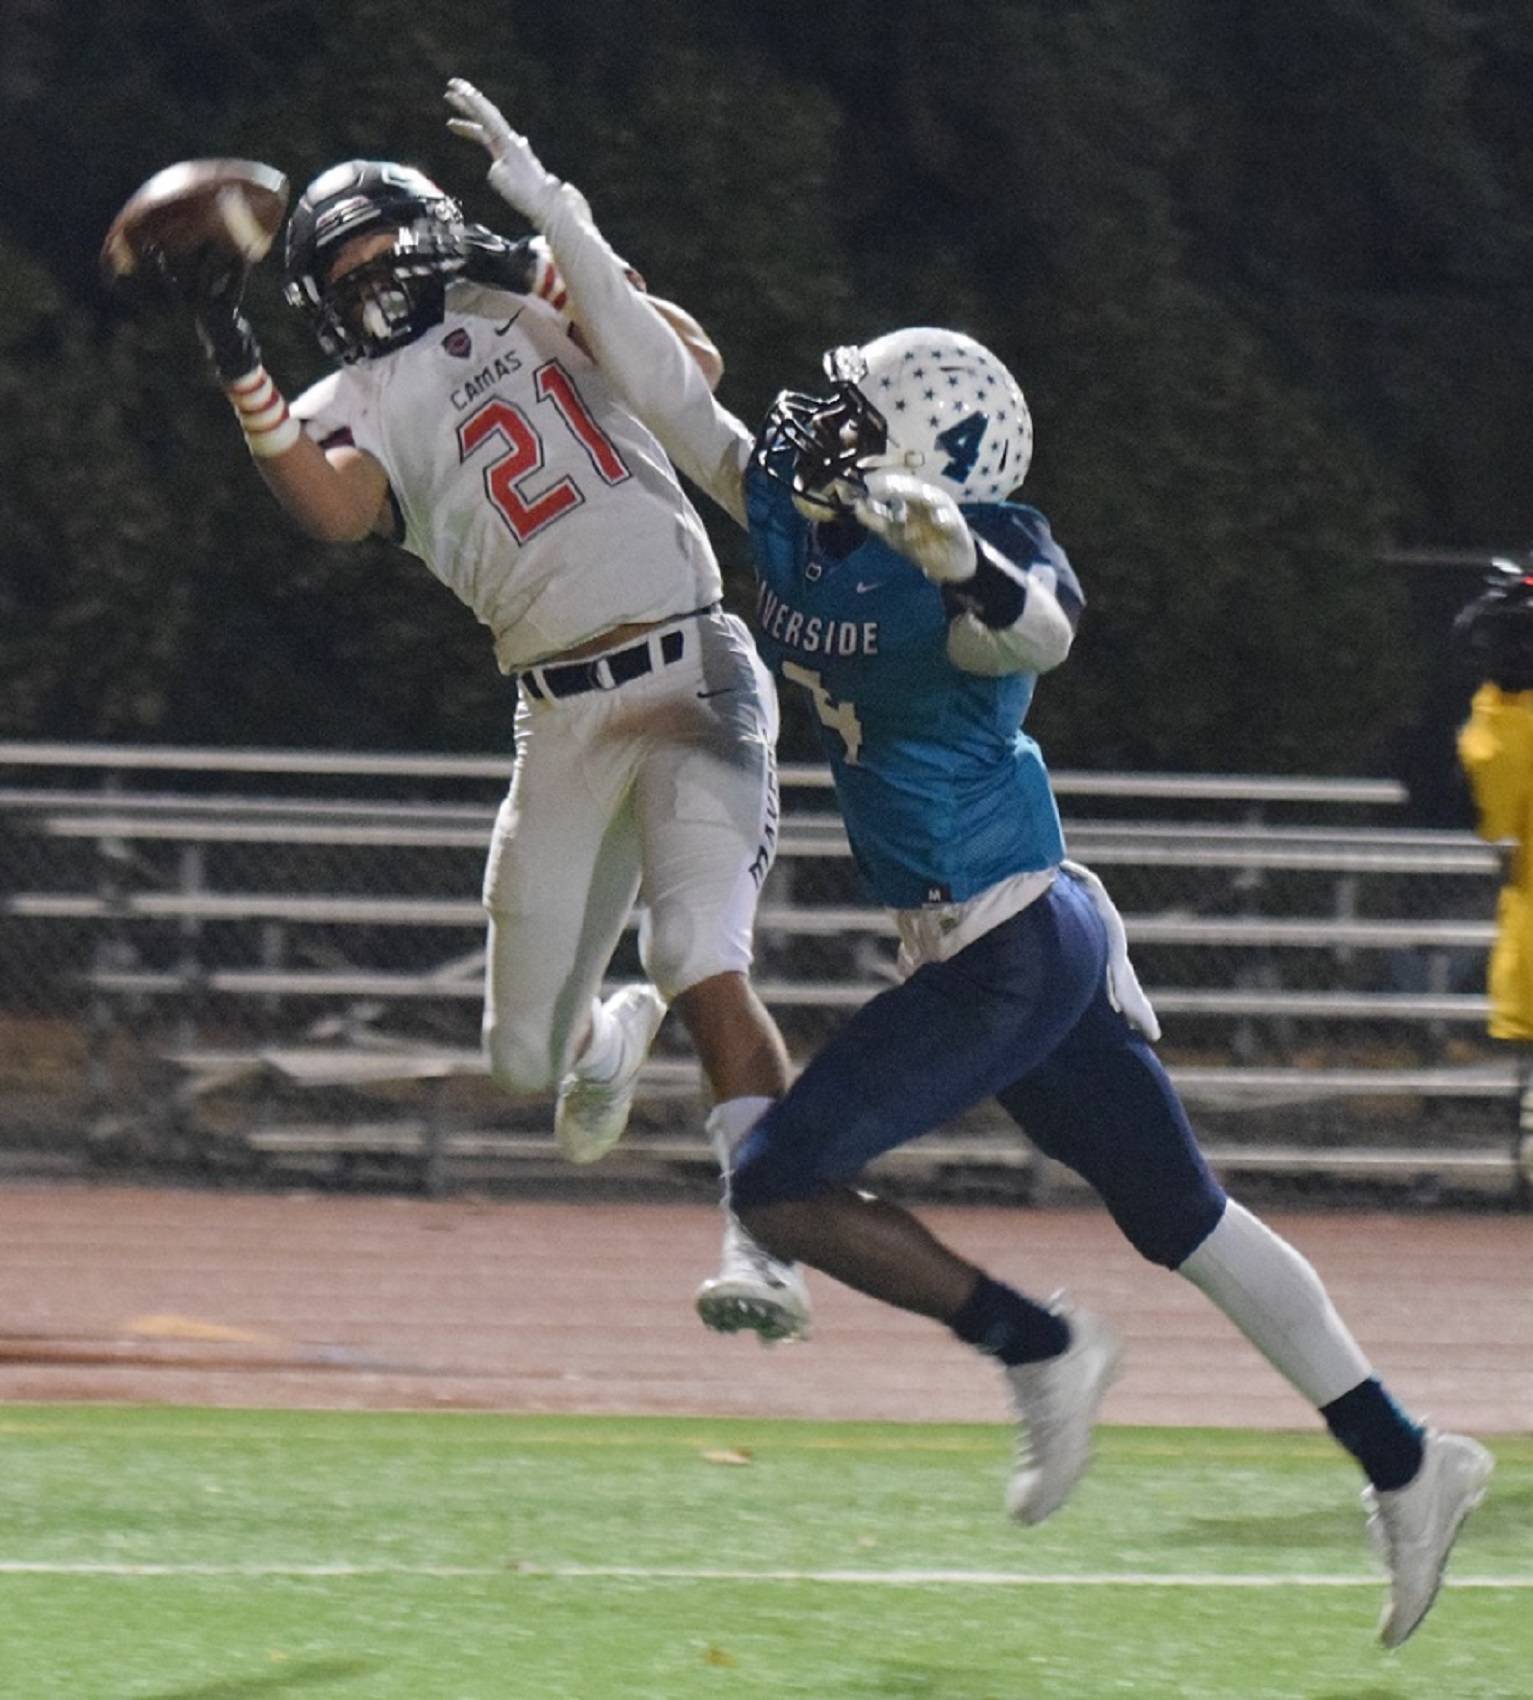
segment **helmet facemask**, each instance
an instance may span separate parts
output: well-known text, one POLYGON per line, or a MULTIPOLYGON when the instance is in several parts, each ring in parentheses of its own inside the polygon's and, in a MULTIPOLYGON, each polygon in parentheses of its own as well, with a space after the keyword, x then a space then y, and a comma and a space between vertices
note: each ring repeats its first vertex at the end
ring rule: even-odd
POLYGON ((844 348, 828 352, 823 363, 834 387, 828 397, 784 390, 770 409, 755 456, 756 463, 771 477, 789 488, 800 511, 812 519, 826 519, 851 513, 851 496, 864 486, 864 465, 875 463, 888 445, 887 421, 857 385, 863 370, 858 349, 844 348))
POLYGON ((390 248, 318 287, 312 306, 300 284, 290 286, 289 298, 305 310, 327 355, 347 362, 382 356, 413 341, 444 318, 446 284, 463 271, 467 259, 460 239, 455 242, 452 230, 432 220, 421 220, 398 231, 390 248))

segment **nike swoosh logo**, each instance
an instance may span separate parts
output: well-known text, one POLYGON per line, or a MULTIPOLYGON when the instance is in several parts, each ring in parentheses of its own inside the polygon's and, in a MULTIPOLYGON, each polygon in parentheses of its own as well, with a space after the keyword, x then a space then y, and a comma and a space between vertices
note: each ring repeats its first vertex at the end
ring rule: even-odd
POLYGON ((521 315, 523 309, 518 309, 518 311, 502 324, 495 326, 495 334, 501 335, 508 331, 521 315))
POLYGON ((699 691, 695 693, 699 700, 705 700, 727 694, 734 694, 739 687, 725 687, 709 691, 699 691))
POLYGON ((864 594, 880 588, 882 581, 877 581, 869 583, 858 581, 855 588, 858 594, 864 594))

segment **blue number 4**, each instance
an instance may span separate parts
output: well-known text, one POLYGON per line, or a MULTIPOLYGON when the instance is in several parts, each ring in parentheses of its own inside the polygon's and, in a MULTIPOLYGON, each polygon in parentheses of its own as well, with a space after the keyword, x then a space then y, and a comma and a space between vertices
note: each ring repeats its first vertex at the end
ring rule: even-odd
POLYGON ((942 476, 960 483, 966 480, 978 458, 981 444, 989 423, 989 414, 975 412, 936 436, 935 443, 949 454, 950 458, 942 470, 942 476))

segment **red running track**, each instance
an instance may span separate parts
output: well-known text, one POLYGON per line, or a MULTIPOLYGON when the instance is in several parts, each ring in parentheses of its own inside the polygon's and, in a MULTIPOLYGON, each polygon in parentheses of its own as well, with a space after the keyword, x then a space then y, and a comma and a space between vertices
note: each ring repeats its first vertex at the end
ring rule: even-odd
MULTIPOLYGON (((935 1327, 814 1277, 816 1327, 810 1344, 764 1350, 753 1339, 709 1336, 691 1313, 691 1292, 717 1255, 718 1213, 703 1205, 264 1195, 49 1183, 0 1185, 0 1401, 146 1401, 255 1407, 468 1408, 521 1412, 689 1413, 830 1419, 996 1421, 1006 1415, 995 1370, 935 1327)), ((1522 1215, 1273 1214, 1269 1219, 1316 1263, 1353 1330, 1402 1399, 1440 1424, 1488 1434, 1533 1429, 1533 1217, 1522 1215)), ((1276 1428, 1315 1426, 1315 1415, 1188 1283, 1140 1261, 1096 1207, 936 1208, 920 1214, 963 1253, 1039 1296, 1060 1288, 1111 1317, 1130 1345, 1126 1373, 1106 1404, 1107 1422, 1276 1428)))

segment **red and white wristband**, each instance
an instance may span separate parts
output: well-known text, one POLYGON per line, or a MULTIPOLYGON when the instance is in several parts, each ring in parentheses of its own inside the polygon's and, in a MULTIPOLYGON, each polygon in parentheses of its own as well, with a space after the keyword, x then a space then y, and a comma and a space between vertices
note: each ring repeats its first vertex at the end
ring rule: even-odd
POLYGON ((286 401, 262 365, 258 365, 250 373, 228 386, 226 392, 244 431, 250 451, 256 458, 270 458, 284 453, 295 445, 302 433, 301 422, 290 414, 286 401))

